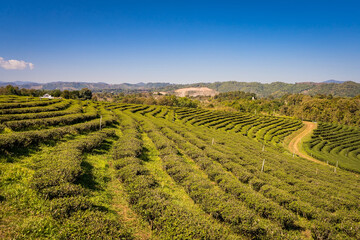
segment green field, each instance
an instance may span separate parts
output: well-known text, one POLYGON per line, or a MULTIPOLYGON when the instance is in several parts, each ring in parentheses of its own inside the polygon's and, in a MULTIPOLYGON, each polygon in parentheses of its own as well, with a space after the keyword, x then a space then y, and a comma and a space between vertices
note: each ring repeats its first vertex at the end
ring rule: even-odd
POLYGON ((236 113, 195 109, 175 108, 177 116, 182 122, 191 124, 195 126, 204 126, 242 134, 249 137, 265 143, 274 143, 275 145, 283 141, 286 136, 299 129, 302 127, 302 122, 293 118, 287 117, 279 117, 259 115, 249 114, 236 112, 236 113))
POLYGON ((1 96, 0 104, 0 238, 5 239, 213 239, 360 239, 360 177, 355 173, 340 169, 335 172, 333 166, 321 165, 292 155, 284 150, 280 150, 284 138, 302 126, 302 122, 293 118, 213 111, 198 109, 71 100, 42 100, 23 97, 1 96))
POLYGON ((335 166, 337 165, 341 168, 360 173, 360 128, 352 126, 340 125, 325 123, 320 123, 318 127, 314 132, 312 139, 304 144, 305 149, 308 153, 321 160, 335 166))

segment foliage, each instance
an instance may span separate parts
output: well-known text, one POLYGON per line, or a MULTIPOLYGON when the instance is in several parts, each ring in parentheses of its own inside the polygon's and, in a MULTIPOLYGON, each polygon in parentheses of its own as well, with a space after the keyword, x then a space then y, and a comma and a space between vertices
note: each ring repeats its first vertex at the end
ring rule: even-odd
POLYGON ((66 100, 64 101, 56 102, 52 102, 51 100, 51 104, 48 106, 36 106, 28 108, 27 107, 23 108, 16 108, 4 109, 0 109, 0 114, 13 114, 30 113, 47 112, 54 111, 63 110, 69 107, 71 103, 70 101, 66 100))
POLYGON ((117 163, 118 175, 121 180, 124 184, 130 198, 129 201, 134 206, 138 213, 142 215, 146 220, 152 223, 152 228, 160 233, 163 239, 171 239, 175 238, 182 239, 227 239, 229 234, 217 224, 211 222, 208 217, 202 216, 195 212, 187 209, 174 203, 168 194, 162 191, 156 179, 146 170, 142 164, 142 160, 138 158, 129 158, 132 156, 136 156, 142 147, 139 133, 136 129, 136 122, 125 115, 120 113, 123 132, 124 133, 115 146, 113 156, 117 163), (132 146, 133 152, 121 153, 121 148, 116 146, 132 146), (129 128, 131 126, 134 128, 129 128))
POLYGON ((217 111, 199 110, 188 111, 188 109, 176 108, 177 117, 183 121, 199 126, 205 126, 217 129, 223 129, 236 132, 264 142, 272 142, 276 144, 280 143, 286 136, 300 128, 302 125, 301 121, 291 118, 259 115, 255 115, 240 113, 233 113, 217 111))
MULTIPOLYGON (((143 93, 129 94, 120 93, 120 94, 114 96, 116 102, 127 103, 136 104, 159 105, 167 106, 186 107, 194 108, 198 107, 198 105, 197 101, 195 101, 187 97, 177 97, 173 95, 164 95, 166 96, 147 93, 143 93)), ((99 94, 97 94, 98 98, 104 98, 99 94)))
POLYGON ((81 89, 79 93, 79 97, 84 100, 88 100, 92 99, 92 94, 91 90, 87 89, 89 88, 84 88, 82 89, 81 89))
MULTIPOLYGON (((5 134, 0 135, 0 148, 1 152, 9 152, 16 151, 17 148, 27 147, 31 145, 35 145, 49 140, 57 140, 63 137, 67 134, 74 134, 92 131, 96 130, 100 128, 100 119, 94 119, 83 123, 78 123, 70 125, 54 128, 39 130, 34 130, 23 132, 16 132, 5 134)), ((107 125, 112 124, 115 120, 112 115, 108 114, 103 117, 101 121, 103 128, 107 125)))
POLYGON ((231 92, 226 92, 220 93, 218 94, 213 97, 219 101, 230 100, 236 100, 243 99, 252 100, 256 98, 256 94, 252 93, 249 93, 241 91, 229 91, 231 92))
POLYGON ((338 97, 333 97, 333 95, 324 95, 320 94, 312 96, 301 94, 292 94, 290 95, 285 95, 281 98, 276 99, 270 98, 263 98, 251 100, 244 98, 240 99, 226 98, 220 97, 216 99, 220 104, 237 110, 241 112, 255 113, 278 114, 295 117, 305 120, 339 123, 343 124, 356 126, 360 125, 360 101, 359 97, 348 98, 338 97))
POLYGON ((318 121, 325 122, 340 123, 342 124, 360 126, 360 100, 358 97, 350 98, 343 98, 333 97, 330 95, 319 95, 312 97, 304 95, 290 95, 283 98, 283 104, 280 110, 280 113, 290 116, 295 116, 302 119, 318 121))
POLYGON ((291 84, 291 83, 276 82, 270 83, 248 82, 226 81, 225 82, 205 83, 200 83, 181 85, 171 85, 158 89, 160 91, 169 91, 182 88, 195 87, 207 87, 215 90, 222 93, 234 91, 241 91, 255 94, 260 97, 267 97, 271 96, 276 97, 281 97, 287 94, 294 94, 305 93, 310 95, 323 94, 331 94, 335 96, 350 97, 354 97, 360 94, 360 84, 350 81, 339 84, 335 83, 319 83, 307 82, 291 84))
POLYGON ((72 103, 66 109, 57 111, 40 112, 36 113, 9 114, 5 114, 1 116, 0 117, 0 122, 20 120, 39 119, 59 116, 63 116, 69 114, 73 114, 82 112, 82 107, 80 103, 72 103))
MULTIPOLYGON (((360 181, 357 174, 345 170, 346 149, 349 157, 358 155, 358 127, 321 123, 312 140, 304 145, 315 157, 316 153, 333 164, 332 160, 340 159, 336 173, 333 165, 321 165, 290 154, 280 147, 284 137, 302 126, 301 120, 294 118, 241 112, 211 111, 199 108, 118 103, 64 100, 46 105, 34 97, 0 96, 0 152, 0 213, 2 217, 1 236, 5 239, 146 239, 150 236, 155 239, 360 239, 360 181), (143 224, 146 226, 141 233, 137 227, 143 224)), ((242 98, 243 92, 223 96, 226 101, 261 101, 242 98)), ((318 95, 316 101, 335 101, 333 97, 318 95)), ((299 97, 288 104, 299 104, 303 99, 299 97)), ((282 108, 281 101, 290 100, 292 96, 287 96, 278 102, 282 108)))
POLYGON ((92 91, 87 88, 82 88, 80 91, 76 90, 72 91, 66 90, 61 91, 61 90, 55 88, 54 90, 43 90, 20 88, 16 86, 15 87, 11 85, 8 85, 4 87, 0 87, 0 95, 10 95, 25 96, 40 97, 47 93, 53 96, 54 97, 61 97, 67 99, 78 99, 80 98, 85 100, 93 98, 92 97, 92 91))
POLYGON ((343 125, 323 123, 319 123, 318 129, 315 129, 311 140, 305 143, 304 144, 305 150, 310 154, 315 156, 316 158, 335 166, 352 171, 360 172, 360 128, 356 127, 352 127, 343 125))

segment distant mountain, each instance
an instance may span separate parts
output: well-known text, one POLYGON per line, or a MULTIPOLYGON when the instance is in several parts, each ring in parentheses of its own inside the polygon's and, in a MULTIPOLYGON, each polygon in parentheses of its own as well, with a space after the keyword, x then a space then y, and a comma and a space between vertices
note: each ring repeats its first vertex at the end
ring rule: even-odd
POLYGON ((41 85, 41 84, 33 82, 25 81, 15 81, 13 82, 0 82, 0 86, 4 86, 9 85, 17 86, 32 85, 41 85))
POLYGON ((340 81, 331 79, 331 80, 324 81, 323 83, 333 83, 340 84, 346 82, 344 81, 340 81))
POLYGON ((0 86, 5 86, 9 84, 24 88, 43 89, 52 90, 56 89, 65 90, 79 90, 83 88, 88 88, 95 92, 104 91, 120 92, 125 91, 153 91, 175 93, 175 90, 184 88, 201 87, 206 87, 214 90, 218 92, 241 91, 253 93, 260 97, 269 97, 267 96, 280 97, 289 94, 294 94, 298 93, 314 95, 319 94, 331 94, 335 96, 352 97, 360 95, 360 83, 356 83, 351 81, 343 82, 335 80, 329 80, 321 83, 308 82, 294 83, 296 84, 279 82, 268 83, 250 82, 241 82, 233 81, 209 83, 180 84, 160 83, 143 83, 143 82, 135 84, 126 83, 116 84, 109 84, 102 82, 95 83, 83 82, 55 82, 40 84, 42 83, 26 82, 0 82, 0 86))
POLYGON ((225 82, 205 83, 199 83, 184 85, 170 85, 160 89, 158 91, 173 92, 177 89, 183 88, 200 87, 207 87, 214 90, 220 92, 241 91, 245 92, 254 93, 260 97, 269 97, 267 96, 279 97, 283 96, 287 94, 295 94, 297 93, 314 95, 319 94, 331 94, 334 96, 353 97, 359 95, 360 95, 360 83, 356 83, 351 81, 340 83, 323 83, 305 82, 292 84, 288 83, 279 82, 267 83, 265 84, 257 82, 244 82, 229 81, 225 82))
POLYGON ((102 89, 106 89, 109 88, 109 84, 105 83, 99 83, 79 82, 64 82, 58 81, 60 82, 53 82, 47 83, 42 85, 42 89, 52 90, 56 89, 65 90, 79 90, 83 88, 88 88, 92 90, 102 89))
POLYGON ((55 90, 53 89, 68 90, 79 90, 83 88, 88 88, 92 90, 98 91, 103 90, 148 90, 156 88, 166 87, 171 83, 143 83, 143 82, 135 84, 126 83, 116 84, 109 84, 102 82, 95 83, 83 82, 62 82, 62 81, 46 83, 25 82, 19 81, 14 82, 0 82, 0 86, 4 86, 9 85, 17 86, 21 88, 38 89, 55 90))

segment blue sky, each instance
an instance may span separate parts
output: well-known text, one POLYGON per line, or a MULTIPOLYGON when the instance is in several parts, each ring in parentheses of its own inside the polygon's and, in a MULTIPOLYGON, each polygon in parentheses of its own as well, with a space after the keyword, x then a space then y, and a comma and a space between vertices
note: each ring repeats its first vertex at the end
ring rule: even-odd
POLYGON ((115 83, 160 82, 183 83, 225 81, 292 82, 313 81, 317 82, 330 79, 360 81, 360 1, 303 0, 271 1, 186 1, 158 1, 154 0, 142 1, 65 1, 34 1, 0 0, 0 81, 35 81, 40 82, 63 81, 82 81, 115 83))

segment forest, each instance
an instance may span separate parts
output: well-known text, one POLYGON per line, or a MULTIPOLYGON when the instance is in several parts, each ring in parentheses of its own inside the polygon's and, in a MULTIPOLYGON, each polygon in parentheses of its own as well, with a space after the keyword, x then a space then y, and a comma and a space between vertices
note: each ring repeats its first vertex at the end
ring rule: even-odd
POLYGON ((261 112, 269 114, 277 114, 295 117, 304 120, 337 123, 349 125, 360 126, 360 95, 353 97, 335 97, 331 95, 326 95, 320 94, 313 96, 301 94, 289 94, 279 98, 261 98, 257 99, 256 96, 247 96, 244 92, 241 97, 229 97, 233 92, 228 93, 221 93, 217 96, 215 96, 216 102, 212 105, 222 105, 230 107, 242 112, 261 112))

